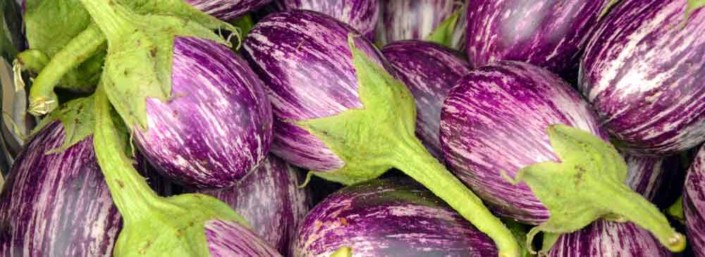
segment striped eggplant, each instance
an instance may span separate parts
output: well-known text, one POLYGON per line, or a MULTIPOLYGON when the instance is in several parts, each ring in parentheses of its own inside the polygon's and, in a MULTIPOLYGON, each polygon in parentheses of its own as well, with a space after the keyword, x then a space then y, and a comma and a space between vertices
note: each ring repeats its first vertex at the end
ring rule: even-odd
POLYGON ((448 92, 462 76, 470 72, 469 64, 459 57, 459 53, 434 43, 414 40, 396 42, 385 46, 381 51, 395 71, 400 80, 409 88, 415 99, 417 109, 416 134, 434 156, 440 158, 442 153, 439 140, 440 113, 443 102, 448 92))
POLYGON ((270 154, 260 167, 244 178, 233 187, 219 190, 203 190, 202 193, 211 195, 225 202, 246 219, 254 230, 268 243, 273 246, 281 253, 289 252, 290 241, 293 237, 296 230, 311 206, 311 196, 307 189, 298 188, 304 181, 300 172, 277 157, 270 154))
POLYGON ((205 235, 208 242, 208 246, 211 257, 231 257, 235 256, 242 257, 279 257, 283 256, 252 231, 241 224, 234 222, 218 220, 211 220, 205 224, 205 235))
POLYGON ((684 181, 687 168, 687 165, 683 159, 684 157, 680 155, 665 157, 643 156, 625 154, 624 157, 628 167, 628 174, 626 182, 634 191, 642 195, 657 206, 662 209, 666 208, 681 196, 682 188, 682 182, 684 181))
POLYGON ((671 154, 694 147, 705 140, 705 87, 700 83, 705 77, 705 10, 697 9, 686 19, 686 0, 662 1, 623 0, 606 16, 586 48, 584 57, 581 61, 579 86, 585 96, 599 115, 608 131, 633 152, 653 154, 671 154))
POLYGON ((378 0, 276 0, 281 10, 309 10, 319 12, 328 15, 341 21, 349 25, 357 31, 371 40, 374 40, 376 26, 380 12, 380 5, 378 0))
POLYGON ((497 256, 497 251, 490 238, 479 231, 431 193, 420 185, 408 179, 382 179, 347 187, 329 196, 309 213, 299 230, 293 248, 293 255, 298 257, 329 256, 341 247, 349 247, 354 256, 364 257, 385 256, 391 257, 410 256, 497 256))
POLYGON ((683 207, 686 220, 686 228, 695 257, 701 257, 705 256, 705 145, 700 150, 695 160, 689 169, 684 188, 683 199, 683 207))
POLYGON ((365 37, 357 36, 351 27, 325 15, 309 11, 297 10, 273 14, 260 21, 251 31, 244 43, 245 54, 267 86, 276 122, 272 147, 273 153, 294 165, 309 169, 311 173, 328 180, 349 185, 376 178, 394 166, 428 188, 492 238, 498 245, 501 256, 518 256, 519 248, 510 231, 483 205, 481 201, 428 152, 414 134, 415 108, 413 97, 406 87, 385 70, 386 62, 375 47, 365 37))
POLYGON ((624 184, 627 178, 627 166, 617 150, 608 142, 588 104, 567 83, 548 71, 533 65, 514 61, 501 61, 473 71, 458 82, 445 100, 441 115, 441 143, 447 164, 461 179, 484 199, 499 214, 525 223, 537 225, 529 234, 530 241, 537 232, 546 231, 556 234, 573 232, 606 215, 616 215, 633 222, 655 234, 659 241, 674 251, 682 250, 686 242, 683 236, 671 228, 667 220, 656 207, 624 184))
POLYGON ((557 3, 552 0, 521 1, 509 0, 480 0, 472 2, 472 6, 467 11, 467 42, 466 49, 471 64, 480 67, 499 60, 511 60, 527 62, 542 67, 566 77, 574 75, 578 67, 580 54, 597 24, 599 15, 606 6, 609 0, 570 0, 557 3))
POLYGON ((381 17, 377 29, 378 41, 383 45, 397 41, 406 40, 430 40, 450 47, 454 49, 462 49, 465 43, 466 22, 463 4, 466 1, 448 0, 381 0, 381 17))
POLYGON ((189 4, 198 9, 208 14, 223 20, 231 20, 239 17, 249 12, 269 4, 273 0, 184 0, 189 4))

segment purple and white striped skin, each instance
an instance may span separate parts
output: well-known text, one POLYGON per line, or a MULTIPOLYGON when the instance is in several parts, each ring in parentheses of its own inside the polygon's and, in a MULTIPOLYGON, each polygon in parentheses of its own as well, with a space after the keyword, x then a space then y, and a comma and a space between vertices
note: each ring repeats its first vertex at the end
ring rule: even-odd
MULTIPOLYGON (((358 82, 352 62, 352 54, 347 43, 348 34, 355 32, 352 28, 330 17, 309 11, 298 10, 273 14, 261 20, 249 34, 243 45, 245 54, 262 79, 267 82, 267 88, 275 120, 274 140, 271 147, 273 153, 294 165, 317 171, 335 171, 346 164, 320 140, 305 130, 286 121, 305 120, 332 116, 353 108, 358 109, 363 107, 358 94, 358 82), (316 87, 310 86, 311 81, 316 81, 316 87)), ((383 58, 371 43, 362 37, 356 37, 354 41, 356 46, 375 62, 383 63, 383 58)))
POLYGON ((628 175, 626 183, 636 192, 640 194, 653 203, 663 209, 667 208, 670 205, 679 197, 682 190, 681 184, 685 176, 685 168, 680 156, 660 157, 630 155, 624 155, 628 168, 628 175))
POLYGON ((147 131, 135 128, 135 138, 141 151, 158 170, 170 178, 180 183, 201 188, 221 188, 233 185, 257 166, 267 155, 271 141, 272 119, 271 108, 262 83, 246 62, 236 55, 227 47, 201 39, 180 37, 175 39, 174 45, 172 73, 172 98, 167 103, 156 99, 147 99, 147 113, 148 127, 147 131))
POLYGON ((271 0, 184 0, 197 9, 222 20, 229 20, 237 18, 249 12, 257 9, 273 1, 271 0))
POLYGON ((615 7, 599 26, 594 37, 587 46, 580 68, 580 89, 600 116, 606 129, 632 151, 651 154, 671 154, 691 148, 705 140, 705 87, 701 84, 705 77, 705 10, 695 10, 685 22, 686 0, 658 1, 625 0, 615 7))
POLYGON ((311 196, 307 188, 298 188, 304 181, 302 172, 292 167, 277 157, 270 155, 260 166, 260 167, 244 178, 235 187, 218 190, 208 190, 199 192, 211 195, 230 205, 236 212, 244 217, 255 232, 263 238, 268 244, 273 246, 281 253, 289 253, 289 246, 298 226, 309 210, 311 205, 311 196))
POLYGON ((386 256, 390 257, 413 256, 497 256, 497 251, 491 239, 479 231, 427 190, 418 184, 407 179, 387 179, 371 181, 347 187, 331 195, 313 209, 307 216, 299 230, 293 248, 293 257, 309 257, 314 256, 327 257, 341 247, 350 247, 355 257, 365 257, 386 256))
POLYGON ((30 140, 23 151, 18 156, 0 196, 0 236, 0 255, 4 257, 75 256, 111 256, 114 244, 121 227, 120 215, 115 207, 96 160, 91 139, 85 139, 62 152, 53 154, 46 153, 61 146, 64 142, 64 128, 59 122, 54 122, 44 128, 30 140))
POLYGON ((341 21, 351 26, 357 31, 371 40, 374 40, 376 24, 380 15, 380 6, 377 0, 277 0, 280 9, 287 11, 290 10, 307 10, 319 12, 328 15, 341 21))
POLYGON ((683 204, 686 221, 686 227, 690 245, 696 257, 705 257, 705 147, 702 147, 699 152, 696 158, 689 169, 684 188, 683 199, 683 204))
POLYGON ((205 225, 205 233, 211 257, 279 257, 283 256, 280 254, 264 240, 259 237, 253 232, 242 225, 235 222, 224 221, 220 220, 210 220, 205 225))
MULTIPOLYGON (((408 40, 422 40, 429 36, 440 24, 456 12, 462 6, 461 2, 454 0, 381 0, 382 4, 381 11, 382 14, 378 33, 380 40, 383 45, 397 41, 408 40)), ((465 34, 464 22, 458 21, 459 25, 456 34, 465 34)), ((454 47, 460 43, 459 41, 454 47)))
POLYGON ((545 130, 552 124, 564 124, 590 132, 607 141, 607 135, 600 130, 596 117, 591 111, 587 103, 565 82, 555 75, 543 69, 529 64, 511 61, 502 61, 497 63, 474 70, 458 82, 446 99, 441 113, 441 144, 446 162, 454 173, 478 194, 497 214, 530 224, 540 224, 548 219, 549 213, 545 207, 535 196, 525 183, 513 185, 500 175, 503 170, 512 178, 520 169, 536 163, 548 161, 558 161, 545 130))
POLYGON ((597 24, 599 15, 608 1, 604 0, 569 0, 557 2, 552 0, 477 0, 472 2, 467 14, 467 52, 470 63, 479 67, 501 60, 511 60, 527 62, 547 69, 563 76, 568 76, 577 70, 580 54, 597 24))
POLYGON ((437 157, 442 157, 442 152, 439 139, 440 116, 442 104, 447 94, 460 78, 470 72, 469 64, 461 58, 460 54, 450 49, 434 43, 414 40, 397 42, 387 45, 381 50, 391 66, 395 69, 397 77, 409 88, 415 99, 417 110, 416 134, 426 146, 430 153, 437 157))

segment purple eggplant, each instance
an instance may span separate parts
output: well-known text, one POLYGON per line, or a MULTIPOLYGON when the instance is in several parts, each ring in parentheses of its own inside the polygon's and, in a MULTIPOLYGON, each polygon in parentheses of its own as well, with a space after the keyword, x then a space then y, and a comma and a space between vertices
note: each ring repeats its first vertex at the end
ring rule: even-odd
POLYGON ((630 155, 624 155, 628 168, 628 177, 626 183, 636 192, 642 195, 649 200, 662 209, 666 208, 675 201, 681 194, 677 192, 682 192, 682 182, 684 181, 687 167, 680 155, 665 157, 644 156, 630 155))
POLYGON ((375 29, 378 19, 380 11, 378 0, 276 0, 282 10, 309 10, 319 12, 328 15, 341 21, 349 25, 372 41, 375 36, 375 29))
POLYGON ((588 225, 593 221, 606 215, 615 215, 633 222, 655 234, 659 241, 673 251, 681 251, 685 244, 683 236, 671 228, 667 220, 656 207, 624 184, 627 178, 627 165, 615 148, 606 141, 607 137, 600 129, 596 117, 590 110, 588 105, 571 86, 549 71, 533 65, 511 61, 502 61, 475 70, 461 80, 446 98, 441 115, 441 143, 446 161, 451 170, 486 201, 499 214, 525 223, 538 225, 529 234, 529 241, 539 231, 549 231, 555 234, 574 232, 588 225))
POLYGON ((387 45, 382 50, 383 54, 394 69, 398 77, 408 87, 415 98, 417 110, 416 134, 426 146, 430 153, 437 157, 441 157, 441 149, 439 140, 440 112, 446 95, 459 79, 470 71, 468 63, 459 57, 459 53, 434 43, 413 40, 397 42, 387 45))
POLYGON ((497 251, 491 239, 479 231, 421 185, 407 179, 386 179, 372 181, 347 187, 329 196, 309 213, 299 230, 293 248, 293 256, 309 257, 318 256, 329 256, 341 247, 349 247, 354 255, 362 257, 385 256, 497 256, 497 251))
POLYGON ((701 257, 705 256, 705 147, 702 147, 699 152, 695 160, 689 169, 684 188, 683 199, 683 207, 686 220, 686 227, 690 240, 691 245, 696 257, 701 257))
POLYGON ((511 60, 527 62, 547 69, 563 76, 569 76, 577 70, 580 54, 598 22, 598 16, 606 6, 608 0, 570 0, 557 3, 550 0, 527 1, 503 0, 481 0, 472 2, 467 14, 467 52, 470 62, 477 68, 501 60, 511 60))
POLYGON ((207 190, 201 192, 213 196, 225 202, 246 219, 254 230, 268 243, 283 253, 289 252, 290 241, 304 217, 309 210, 311 203, 311 196, 307 189, 298 188, 303 182, 302 173, 275 156, 270 155, 258 168, 233 187, 219 190, 207 190))
POLYGON ((212 220, 205 224, 205 234, 209 249, 210 257, 231 257, 235 256, 242 257, 281 257, 282 255, 260 238, 256 234, 239 223, 219 220, 212 220))
POLYGON ((271 0, 184 0, 197 9, 223 20, 231 20, 257 9, 273 1, 271 0))
POLYGON ((700 83, 705 77, 705 35, 705 10, 696 10, 686 19, 686 0, 664 1, 650 1, 624 0, 606 16, 587 46, 581 63, 579 87, 598 114, 607 130, 633 152, 653 154, 672 154, 694 147, 705 140, 705 87, 700 83))
POLYGON ((363 182, 378 177, 394 167, 418 181, 442 199, 497 243, 501 256, 518 256, 519 248, 511 233, 482 203, 479 199, 428 152, 414 133, 416 116, 413 96, 405 86, 385 70, 386 62, 377 49, 364 37, 360 36, 349 26, 328 16, 309 11, 297 10, 273 14, 260 21, 251 31, 244 43, 245 55, 267 86, 276 122, 272 152, 292 164, 311 170, 312 174, 328 180, 348 185, 363 182))
POLYGON ((378 39, 382 45, 398 41, 407 40, 430 40, 445 45, 454 49, 460 49, 465 43, 466 20, 464 16, 464 10, 463 1, 451 0, 382 0, 381 16, 377 33, 378 39), (437 38, 441 33, 446 33, 445 37, 437 38))

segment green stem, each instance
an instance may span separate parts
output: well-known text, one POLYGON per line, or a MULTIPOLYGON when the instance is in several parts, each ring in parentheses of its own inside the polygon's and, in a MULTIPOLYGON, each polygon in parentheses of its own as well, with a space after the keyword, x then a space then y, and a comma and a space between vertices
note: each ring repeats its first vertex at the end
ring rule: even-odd
POLYGON ((96 128, 94 134, 94 146, 97 158, 106 182, 109 188, 113 201, 126 222, 137 220, 141 217, 148 216, 151 212, 153 203, 157 202, 159 198, 133 166, 131 159, 127 157, 124 151, 126 142, 117 130, 112 118, 110 103, 100 85, 95 94, 95 100, 96 128))
POLYGON ((127 14, 125 9, 113 0, 80 0, 80 1, 91 17, 106 37, 109 43, 112 42, 119 42, 124 35, 128 33, 132 33, 136 29, 126 16, 127 14))
POLYGON ((37 116, 44 115, 52 111, 58 107, 58 99, 54 89, 61 79, 71 70, 75 68, 92 56, 105 46, 105 38, 98 27, 92 23, 88 28, 75 37, 44 66, 32 85, 30 89, 29 102, 29 107, 28 111, 33 115, 37 116))
POLYGON ((628 220, 651 232, 658 240, 672 252, 678 252, 683 251, 686 245, 686 240, 684 236, 673 229, 664 215, 650 202, 624 184, 606 182, 601 185, 609 190, 595 190, 594 198, 593 202, 597 204, 602 203, 602 207, 616 214, 623 216, 628 220))
POLYGON ((19 60, 25 70, 27 70, 32 73, 37 74, 43 70, 45 66, 49 63, 50 59, 47 55, 40 51, 35 49, 29 49, 22 52, 17 55, 17 59, 19 60))
POLYGON ((497 217, 492 214, 477 196, 443 166, 440 162, 427 152, 421 142, 414 136, 401 142, 393 158, 393 165, 423 185, 440 198, 463 217, 469 221, 478 229, 492 238, 498 248, 500 257, 517 257, 522 255, 519 245, 510 230, 497 217))

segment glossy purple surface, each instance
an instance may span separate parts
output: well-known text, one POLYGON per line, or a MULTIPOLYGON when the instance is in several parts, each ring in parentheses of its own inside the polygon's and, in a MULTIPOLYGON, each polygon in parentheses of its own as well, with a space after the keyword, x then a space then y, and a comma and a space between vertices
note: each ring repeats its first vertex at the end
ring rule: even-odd
POLYGON ((705 78, 705 10, 696 10, 684 23, 686 0, 660 1, 625 0, 606 17, 587 47, 581 65, 580 88, 599 115, 606 129, 632 151, 653 154, 671 154, 691 148, 705 140, 705 88, 702 83, 705 78))
POLYGON ((512 177, 522 168, 536 163, 548 161, 558 161, 550 144, 546 130, 551 124, 565 124, 591 132, 605 139, 605 134, 601 132, 596 117, 574 89, 555 75, 541 68, 525 63, 504 61, 475 70, 460 80, 457 86, 451 91, 444 104, 441 116, 441 143, 446 161, 452 171, 493 209, 497 214, 531 224, 538 224, 546 220, 549 215, 548 211, 534 195, 526 184, 513 185, 500 175, 502 170, 512 177))
POLYGON ((298 233, 294 248, 294 256, 304 257, 315 256, 328 257, 334 251, 343 246, 351 247, 355 257, 367 257, 386 256, 390 257, 413 256, 455 256, 459 257, 484 256, 496 256, 497 252, 491 239, 477 230, 470 224, 431 193, 416 183, 405 179, 374 180, 345 188, 331 195, 313 209, 306 218, 298 233))
POLYGON ((298 188, 304 181, 304 173, 292 167, 277 157, 270 155, 261 165, 260 167, 244 178, 234 187, 218 190, 200 191, 203 193, 211 195, 230 205, 235 211, 246 219, 257 234, 281 253, 287 253, 297 227, 311 207, 311 196, 307 188, 298 188))
POLYGON ((558 2, 551 0, 473 0, 467 14, 467 51, 470 62, 478 67, 500 60, 509 60, 522 61, 546 68, 555 73, 567 76, 577 69, 580 54, 597 24, 598 16, 608 0, 567 0, 558 2))
POLYGON ((689 169, 684 189, 683 200, 683 204, 686 220, 686 224, 688 239, 696 257, 701 257, 705 256, 705 146, 700 150, 695 160, 689 169))
POLYGON ((147 99, 147 108, 148 130, 144 132, 135 128, 135 140, 147 159, 165 175, 182 184, 204 188, 219 188, 231 186, 247 174, 266 157, 271 142, 272 120, 271 108, 262 83, 244 60, 237 56, 227 47, 200 39, 180 37, 175 40, 172 73, 172 98, 166 103, 156 99, 147 99))
MULTIPOLYGON (((315 12, 298 10, 276 13, 268 16, 259 22, 249 34, 243 45, 245 54, 266 85, 276 121, 274 142, 271 149, 274 153, 294 165, 317 171, 329 171, 336 170, 344 166, 344 162, 318 139, 304 130, 295 126, 290 122, 332 116, 353 108, 362 108, 358 93, 358 82, 352 62, 352 54, 348 45, 348 35, 356 33, 351 27, 330 17, 315 12)), ((363 37, 355 37, 355 45, 375 61, 382 63, 382 58, 373 45, 363 37)))
POLYGON ((441 108, 447 94, 460 78, 470 72, 469 64, 463 60, 459 53, 437 44, 427 42, 411 40, 392 43, 383 48, 382 52, 390 64, 395 70, 398 78, 409 88, 415 99, 417 109, 416 134, 422 141, 433 155, 440 158, 442 154, 439 137, 440 118, 441 108))
POLYGON ((273 1, 271 0, 185 0, 187 3, 204 12, 222 20, 230 20, 236 18, 265 5, 273 1))
POLYGON ((371 40, 374 40, 376 24, 380 15, 380 6, 377 0, 275 0, 283 10, 309 10, 322 13, 337 19, 351 26, 357 31, 371 40))
MULTIPOLYGON (((405 40, 423 40, 429 36, 438 26, 462 6, 462 1, 452 0, 381 0, 382 4, 381 26, 378 30, 378 35, 381 34, 380 40, 385 44, 405 40)), ((457 26, 456 34, 465 34, 465 21, 458 20, 459 26, 457 26)), ((459 46, 462 35, 457 35, 458 42, 454 42, 454 47, 459 46)))
POLYGON ((264 240, 260 238, 253 232, 240 224, 233 222, 218 220, 210 220, 205 225, 205 233, 211 257, 278 257, 282 256, 272 247, 267 244, 264 240))

